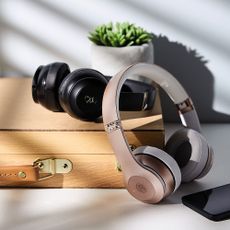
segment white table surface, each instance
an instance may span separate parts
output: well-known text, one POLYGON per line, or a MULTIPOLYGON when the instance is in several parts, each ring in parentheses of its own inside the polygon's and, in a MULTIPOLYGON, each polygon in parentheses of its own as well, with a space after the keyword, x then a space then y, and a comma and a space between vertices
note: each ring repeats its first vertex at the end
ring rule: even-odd
MULTIPOLYGON (((215 151, 215 158, 213 167, 210 173, 204 179, 181 186, 177 192, 169 197, 162 203, 155 205, 149 205, 140 202, 131 197, 125 189, 0 189, 0 230, 35 230, 39 229, 44 230, 54 230, 105 229, 128 229, 132 230, 137 229, 177 229, 175 230, 184 229, 206 229, 210 230, 215 229, 230 229, 230 220, 219 222, 214 222, 207 219, 181 204, 181 196, 187 194, 205 189, 214 187, 225 184, 230 182, 230 124, 202 124, 204 134, 215 151)), ((175 125, 167 125, 168 129, 166 131, 167 137, 175 129, 175 125)))

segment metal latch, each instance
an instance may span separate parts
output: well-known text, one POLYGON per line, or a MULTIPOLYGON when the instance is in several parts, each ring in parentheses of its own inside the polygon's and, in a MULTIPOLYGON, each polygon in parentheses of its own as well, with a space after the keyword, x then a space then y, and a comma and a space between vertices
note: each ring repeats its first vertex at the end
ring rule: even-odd
POLYGON ((41 180, 49 178, 55 175, 56 174, 63 174, 68 173, 72 170, 73 166, 72 162, 71 161, 67 159, 51 158, 47 158, 45 159, 39 159, 34 162, 33 165, 34 166, 39 168, 39 172, 40 176, 39 180, 41 180))

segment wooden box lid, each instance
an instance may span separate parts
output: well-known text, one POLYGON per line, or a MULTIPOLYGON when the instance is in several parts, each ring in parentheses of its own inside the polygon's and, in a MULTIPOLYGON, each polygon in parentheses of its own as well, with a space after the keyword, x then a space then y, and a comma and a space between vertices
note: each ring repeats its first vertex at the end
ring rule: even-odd
MULTIPOLYGON (((102 121, 94 122, 86 122, 75 119, 64 113, 54 113, 33 102, 31 94, 31 79, 20 78, 6 78, 0 80, 0 168, 6 166, 11 166, 32 165, 36 159, 57 158, 70 160, 73 166, 71 172, 67 174, 57 174, 48 180, 44 180, 34 183, 14 182, 0 181, 0 186, 19 187, 76 187, 93 188, 97 187, 110 188, 119 188, 124 187, 122 175, 116 168, 116 159, 104 129, 102 121)), ((157 147, 163 147, 164 141, 164 129, 161 114, 161 110, 159 98, 157 96, 155 105, 152 111, 136 112, 130 112, 122 114, 125 133, 130 144, 137 146, 142 145, 153 145, 157 147)))
MULTIPOLYGON (((27 78, 4 78, 0 80, 0 154, 31 154, 31 152, 41 154, 53 153, 57 154, 66 153, 70 154, 77 153, 88 153, 92 154, 97 153, 106 154, 113 152, 108 142, 102 121, 94 122, 87 122, 75 119, 64 113, 56 113, 48 110, 40 105, 33 102, 31 91, 31 79, 27 78)), ((122 113, 123 121, 123 126, 126 131, 128 139, 137 144, 143 144, 139 137, 144 135, 146 144, 151 144, 155 132, 156 136, 155 144, 162 148, 163 140, 163 133, 164 129, 162 119, 159 98, 157 98, 155 105, 152 111, 132 112, 122 113)))

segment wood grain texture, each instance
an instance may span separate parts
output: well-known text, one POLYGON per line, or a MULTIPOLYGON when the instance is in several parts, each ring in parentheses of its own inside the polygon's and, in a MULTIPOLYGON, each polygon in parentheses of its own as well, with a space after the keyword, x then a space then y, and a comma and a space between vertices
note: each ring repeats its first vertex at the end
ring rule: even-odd
POLYGON ((7 187, 53 187, 62 188, 60 187, 71 188, 75 187, 84 188, 93 188, 97 187, 106 188, 120 188, 124 186, 123 182, 122 173, 116 170, 116 161, 115 156, 110 154, 106 155, 84 155, 68 155, 70 154, 58 155, 53 154, 51 155, 25 155, 8 155, 1 159, 1 166, 6 166, 10 164, 12 165, 33 164, 34 160, 37 159, 52 157, 66 158, 73 162, 73 169, 70 173, 66 174, 57 174, 53 177, 49 179, 34 183, 22 182, 12 182, 0 181, 0 186, 7 187))
MULTIPOLYGON (((119 188, 124 186, 122 177, 122 173, 116 170, 116 160, 104 129, 102 119, 95 122, 87 122, 78 120, 71 117, 65 113, 54 113, 33 102, 31 94, 31 79, 0 79, 0 166, 31 165, 39 158, 44 159, 48 157, 66 158, 73 162, 73 169, 69 174, 57 175, 49 179, 35 183, 24 183, 6 182, 0 181, 0 186, 13 187, 64 187, 68 188, 72 187, 93 188, 97 187, 110 188, 119 188)), ((162 148, 164 144, 164 128, 163 124, 159 97, 157 97, 154 108, 150 111, 132 112, 122 113, 123 120, 122 122, 128 142, 137 147, 143 145, 151 145, 162 148)))
MULTIPOLYGON (((109 142, 108 142, 106 133, 101 131, 94 132, 90 131, 91 132, 83 131, 85 132, 54 131, 50 132, 26 131, 0 131, 0 157, 2 156, 14 154, 14 155, 27 154, 71 154, 113 154, 113 151, 109 142)), ((137 131, 133 132, 125 132, 130 144, 137 146, 144 145, 151 145, 156 146, 161 148, 163 145, 164 137, 164 133, 161 131, 137 131)))
MULTIPOLYGON (((101 118, 96 122, 90 122, 82 121, 72 118, 68 114, 60 112, 53 112, 46 109, 40 105, 33 102, 31 91, 31 79, 21 78, 4 78, 0 80, 0 129, 15 130, 67 130, 69 131, 74 130, 81 131, 87 130, 91 131, 98 130, 103 130, 105 129, 101 118)), ((163 130, 163 125, 160 106, 155 102, 155 107, 150 111, 127 112, 123 113, 125 118, 122 123, 125 130, 130 130, 134 129, 141 130, 163 130), (134 122, 130 122, 130 118, 139 118, 132 121, 134 122), (137 120, 141 117, 140 121, 137 120)))

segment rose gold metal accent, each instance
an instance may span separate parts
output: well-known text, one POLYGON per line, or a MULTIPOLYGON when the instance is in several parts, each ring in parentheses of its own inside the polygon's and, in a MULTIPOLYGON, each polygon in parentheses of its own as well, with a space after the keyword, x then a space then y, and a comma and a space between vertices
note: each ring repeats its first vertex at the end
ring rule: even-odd
POLYGON ((175 184, 173 175, 172 174, 168 167, 162 162, 158 159, 152 156, 145 154, 138 154, 140 155, 136 155, 136 157, 140 163, 141 162, 144 165, 151 169, 152 172, 154 170, 161 178, 164 184, 164 197, 168 196, 168 195, 174 191, 175 184))
MULTIPOLYGON (((168 168, 164 165, 159 164, 156 172, 150 167, 143 168, 140 162, 135 159, 130 150, 127 139, 125 138, 121 123, 120 124, 119 101, 119 94, 121 85, 125 79, 122 78, 123 74, 131 68, 130 66, 123 70, 114 76, 110 81, 105 90, 103 98, 103 104, 102 108, 103 112, 103 119, 108 136, 118 161, 121 165, 123 171, 125 183, 128 190, 135 198, 144 202, 153 203, 157 203, 163 199, 167 195, 174 190, 174 180, 173 176, 169 173, 168 168)), ((192 104, 188 102, 191 102, 186 100, 178 105, 180 111, 184 111, 185 107, 194 108, 191 106, 186 106, 192 104)))
POLYGON ((194 110, 194 108, 192 100, 189 98, 186 99, 186 100, 178 104, 176 104, 176 106, 180 113, 183 114, 188 112, 192 110, 194 110))
POLYGON ((156 176, 152 175, 151 178, 151 180, 149 180, 150 178, 143 176, 134 176, 130 177, 128 181, 127 188, 130 194, 134 196, 137 199, 143 202, 152 203, 156 203, 160 202, 163 198, 164 196, 164 192, 162 184, 160 182, 156 176))
MULTIPOLYGON (((109 138, 113 145, 116 156, 118 161, 121 165, 122 171, 127 189, 135 198, 144 202, 151 203, 157 203, 161 201, 164 196, 164 185, 160 179, 150 169, 141 167, 141 163, 140 163, 135 159, 130 151, 124 138, 122 130, 118 129, 116 132, 112 132, 109 134, 109 138), (143 185, 148 188, 148 192, 139 194, 141 193, 135 190, 137 183, 142 184, 138 180, 130 179, 134 177, 138 179, 139 178, 145 178, 148 182, 145 183, 149 185, 143 185), (148 184, 151 183, 151 186, 148 184)), ((138 185, 139 189, 141 185, 138 185)))
POLYGON ((108 134, 109 139, 112 145, 118 161, 120 163, 123 170, 124 178, 127 189, 135 198, 144 202, 153 203, 157 203, 161 201, 165 195, 165 185, 159 175, 153 173, 150 169, 141 167, 141 165, 134 157, 130 151, 127 140, 124 135, 120 121, 120 116, 118 107, 118 99, 117 90, 116 86, 119 85, 119 82, 123 73, 129 69, 130 67, 125 70, 119 73, 110 80, 110 84, 108 84, 104 93, 103 100, 103 119, 105 123, 105 128, 108 134))

